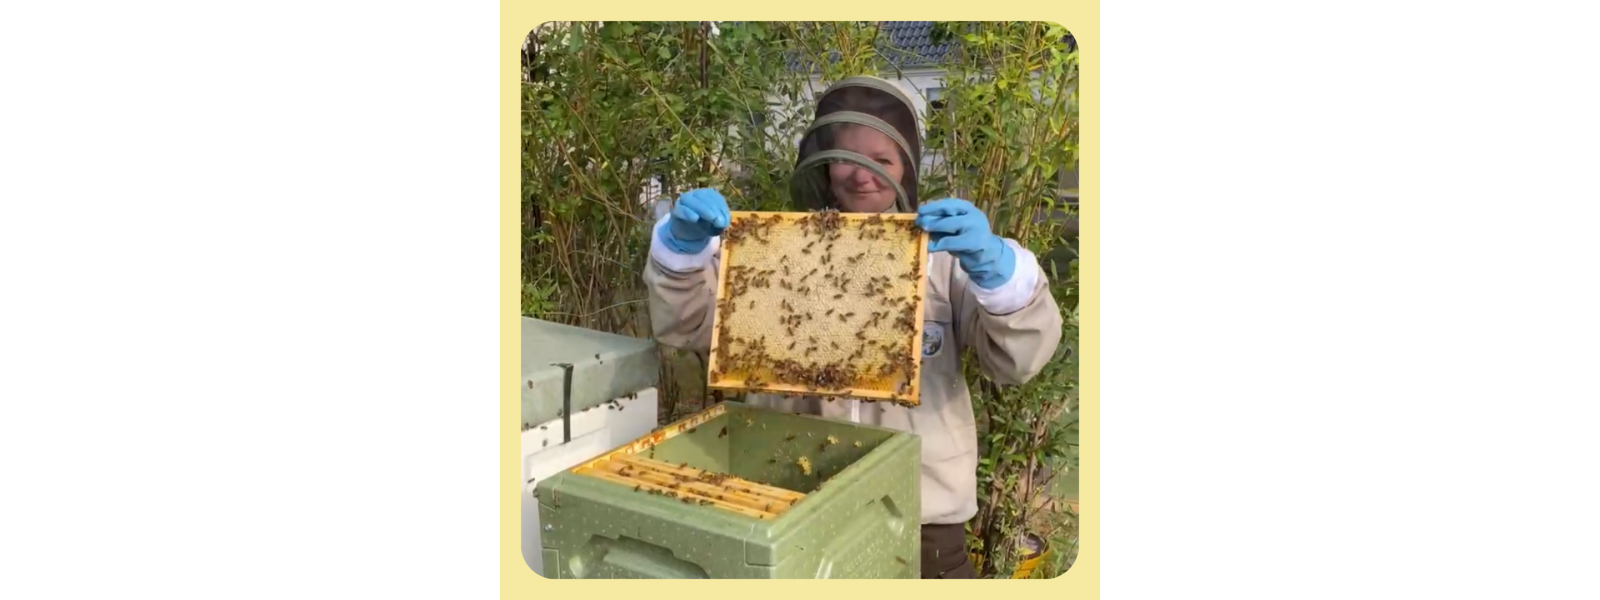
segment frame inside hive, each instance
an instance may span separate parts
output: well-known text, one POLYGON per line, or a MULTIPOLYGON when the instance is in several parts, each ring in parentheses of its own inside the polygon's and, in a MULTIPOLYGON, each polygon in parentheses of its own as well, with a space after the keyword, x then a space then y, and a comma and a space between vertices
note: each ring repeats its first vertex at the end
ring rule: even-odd
POLYGON ((636 491, 661 496, 693 505, 714 507, 762 520, 777 518, 805 498, 806 494, 721 473, 716 473, 655 459, 653 448, 671 438, 687 433, 727 413, 726 404, 718 404, 706 410, 659 429, 573 468, 572 472, 631 487, 636 491))
POLYGON ((927 233, 914 227, 915 214, 861 214, 836 212, 784 213, 737 211, 723 235, 708 380, 709 388, 850 397, 918 405, 924 284, 927 255, 927 233))

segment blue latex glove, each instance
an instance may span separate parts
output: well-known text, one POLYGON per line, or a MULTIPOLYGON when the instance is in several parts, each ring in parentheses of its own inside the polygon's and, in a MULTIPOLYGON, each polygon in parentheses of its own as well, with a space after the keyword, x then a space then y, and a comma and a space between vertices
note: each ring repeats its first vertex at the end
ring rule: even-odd
POLYGON ((986 215, 971 203, 962 199, 948 198, 919 206, 915 224, 930 233, 929 252, 949 252, 958 260, 961 267, 978 286, 985 289, 994 289, 1009 281, 1015 272, 1016 260, 1014 251, 992 232, 986 215))
POLYGON ((727 202, 719 192, 708 187, 689 191, 678 198, 673 209, 662 241, 667 248, 678 254, 696 254, 704 250, 711 236, 718 235, 729 226, 731 217, 727 202))

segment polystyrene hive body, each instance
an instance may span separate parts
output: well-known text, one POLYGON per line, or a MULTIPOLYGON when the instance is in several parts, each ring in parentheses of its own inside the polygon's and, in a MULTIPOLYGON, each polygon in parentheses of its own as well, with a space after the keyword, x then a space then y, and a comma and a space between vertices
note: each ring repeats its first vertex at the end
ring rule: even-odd
POLYGON ((920 574, 920 442, 915 436, 895 431, 729 403, 721 404, 537 485, 541 521, 549 526, 542 538, 546 576, 558 578, 918 578, 920 574), (704 490, 703 479, 681 478, 680 497, 670 497, 647 489, 666 481, 646 464, 729 475, 728 489, 762 486, 793 495, 793 503, 777 502, 764 507, 714 502, 712 490, 689 497, 690 483, 704 490))

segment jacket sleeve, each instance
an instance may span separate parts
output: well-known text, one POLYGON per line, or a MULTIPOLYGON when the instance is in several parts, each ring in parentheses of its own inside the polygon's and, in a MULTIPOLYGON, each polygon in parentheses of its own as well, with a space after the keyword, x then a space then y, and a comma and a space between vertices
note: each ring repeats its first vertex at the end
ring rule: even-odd
POLYGON ((1010 281, 993 290, 985 290, 972 283, 957 263, 952 270, 951 297, 956 299, 961 344, 975 350, 983 373, 993 381, 1003 384, 1023 384, 1039 373, 1055 353, 1060 340, 1063 321, 1057 305, 1048 288, 1048 282, 1033 254, 1009 238, 1003 241, 1013 248, 1017 262, 1016 270, 1010 281))
POLYGON ((659 238, 669 216, 664 216, 653 226, 649 255, 643 277, 648 292, 649 310, 654 335, 657 342, 670 347, 702 352, 709 351, 713 328, 716 281, 720 256, 720 238, 713 237, 702 252, 695 255, 677 254, 666 247, 659 238))

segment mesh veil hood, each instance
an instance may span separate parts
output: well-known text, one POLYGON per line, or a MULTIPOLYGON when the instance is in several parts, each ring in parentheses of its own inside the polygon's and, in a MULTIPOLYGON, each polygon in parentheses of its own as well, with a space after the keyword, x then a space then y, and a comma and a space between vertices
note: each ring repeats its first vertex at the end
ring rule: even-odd
POLYGON ((899 181, 889 182, 897 195, 893 210, 913 213, 918 203, 917 184, 921 153, 915 110, 909 98, 895 85, 878 77, 854 76, 835 83, 818 96, 814 119, 800 142, 797 164, 791 178, 791 197, 804 211, 838 207, 838 202, 829 189, 827 163, 843 162, 866 168, 888 183, 889 176, 880 164, 860 154, 835 148, 839 132, 846 128, 862 126, 877 130, 892 140, 899 149, 905 169, 899 181))

